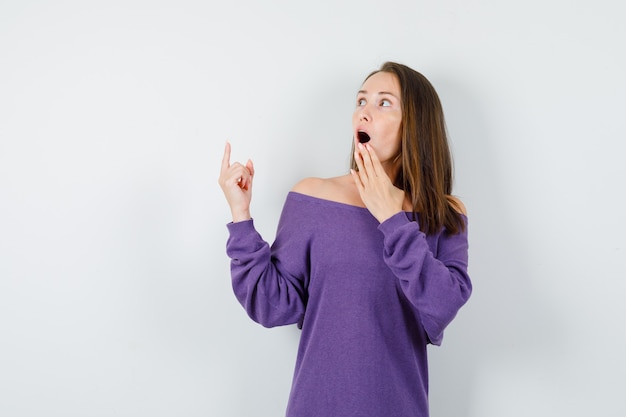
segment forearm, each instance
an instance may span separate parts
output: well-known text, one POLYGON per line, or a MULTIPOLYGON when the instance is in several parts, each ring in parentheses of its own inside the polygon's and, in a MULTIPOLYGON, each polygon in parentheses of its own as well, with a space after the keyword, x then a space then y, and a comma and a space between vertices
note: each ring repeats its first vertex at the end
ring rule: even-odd
POLYGON ((279 270, 273 262, 269 245, 261 237, 254 228, 253 220, 228 224, 230 235, 227 244, 227 253, 231 259, 231 272, 233 289, 237 298, 248 314, 253 320, 266 327, 297 323, 304 311, 301 285, 298 280, 286 273, 279 270))
POLYGON ((429 246, 426 235, 420 231, 418 223, 409 221, 404 213, 393 217, 379 226, 385 237, 384 257, 387 264, 399 280, 404 293, 413 306, 417 309, 422 319, 422 323, 433 343, 438 344, 441 340, 444 328, 449 324, 471 295, 471 284, 467 271, 467 238, 465 234, 451 235, 442 235, 434 245, 434 249, 429 246))

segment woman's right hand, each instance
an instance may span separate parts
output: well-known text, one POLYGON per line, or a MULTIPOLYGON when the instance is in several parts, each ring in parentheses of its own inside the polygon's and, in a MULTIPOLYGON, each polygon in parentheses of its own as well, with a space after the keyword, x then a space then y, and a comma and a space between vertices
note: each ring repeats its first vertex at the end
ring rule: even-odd
POLYGON ((226 144, 220 172, 219 183, 230 207, 233 219, 233 222, 237 222, 251 219, 250 211, 250 207, 254 169, 252 161, 248 160, 245 165, 238 162, 230 164, 231 145, 228 141, 226 144))

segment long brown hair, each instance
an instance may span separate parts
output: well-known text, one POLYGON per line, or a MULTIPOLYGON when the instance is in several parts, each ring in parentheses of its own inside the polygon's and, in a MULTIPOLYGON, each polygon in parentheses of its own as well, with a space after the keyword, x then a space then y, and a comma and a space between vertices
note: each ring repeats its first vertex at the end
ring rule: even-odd
MULTIPOLYGON (((399 82, 401 91, 402 111, 401 136, 401 150, 397 158, 401 159, 401 166, 395 179, 393 179, 394 185, 403 190, 410 197, 414 221, 419 214, 420 229, 426 234, 435 234, 444 226, 449 233, 454 234, 464 230, 465 224, 451 196, 453 180, 453 164, 447 138, 444 115, 440 100, 432 84, 420 73, 404 65, 387 61, 380 69, 371 73, 366 79, 379 72, 387 72, 395 75, 399 82)), ((351 167, 356 170, 356 163, 352 151, 351 167)))

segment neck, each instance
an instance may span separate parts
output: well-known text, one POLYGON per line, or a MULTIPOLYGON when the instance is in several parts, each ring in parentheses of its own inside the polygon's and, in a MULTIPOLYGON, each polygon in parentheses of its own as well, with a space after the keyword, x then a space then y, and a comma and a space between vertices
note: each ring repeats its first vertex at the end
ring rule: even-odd
POLYGON ((390 161, 385 161, 387 162, 382 163, 383 168, 385 172, 391 181, 394 182, 401 168, 401 158, 397 157, 390 161))

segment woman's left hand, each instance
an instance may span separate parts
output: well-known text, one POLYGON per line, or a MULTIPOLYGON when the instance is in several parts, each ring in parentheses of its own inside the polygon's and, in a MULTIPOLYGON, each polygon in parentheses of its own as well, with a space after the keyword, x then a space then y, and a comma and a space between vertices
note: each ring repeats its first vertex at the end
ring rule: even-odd
POLYGON ((353 177, 361 198, 363 202, 375 218, 381 223, 401 211, 402 211, 405 195, 404 191, 394 186, 373 149, 369 144, 365 144, 357 143, 355 147, 355 159, 358 171, 350 170, 353 177))

